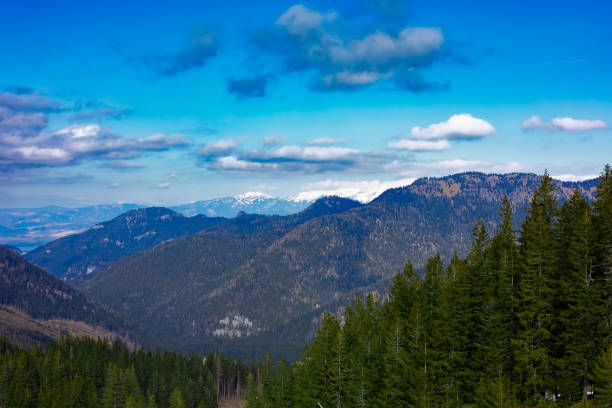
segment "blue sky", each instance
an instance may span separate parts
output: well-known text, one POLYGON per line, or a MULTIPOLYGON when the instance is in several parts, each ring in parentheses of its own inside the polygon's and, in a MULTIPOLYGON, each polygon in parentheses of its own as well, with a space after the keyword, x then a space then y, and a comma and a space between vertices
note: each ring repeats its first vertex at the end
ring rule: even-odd
POLYGON ((569 180, 597 175, 612 156, 612 80, 612 28, 609 22, 612 6, 606 1, 471 2, 365 0, 361 1, 263 2, 139 2, 6 2, 0 20, 0 207, 23 207, 55 204, 73 206, 113 202, 175 204, 259 190, 275 196, 313 197, 318 194, 338 192, 350 196, 371 197, 385 188, 406 184, 417 177, 442 175, 471 170, 490 172, 544 171, 569 180))

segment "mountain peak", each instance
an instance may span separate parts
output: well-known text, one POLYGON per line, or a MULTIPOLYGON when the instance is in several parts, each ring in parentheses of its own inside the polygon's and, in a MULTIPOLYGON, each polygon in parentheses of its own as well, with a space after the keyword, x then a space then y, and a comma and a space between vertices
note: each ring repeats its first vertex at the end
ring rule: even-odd
POLYGON ((306 214, 310 217, 316 217, 322 215, 333 214, 349 210, 364 205, 359 202, 351 199, 337 196, 325 196, 317 200, 303 211, 299 214, 305 215, 306 214))
POLYGON ((245 192, 234 197, 235 199, 240 200, 261 199, 267 199, 274 198, 274 197, 266 193, 262 192, 245 192))

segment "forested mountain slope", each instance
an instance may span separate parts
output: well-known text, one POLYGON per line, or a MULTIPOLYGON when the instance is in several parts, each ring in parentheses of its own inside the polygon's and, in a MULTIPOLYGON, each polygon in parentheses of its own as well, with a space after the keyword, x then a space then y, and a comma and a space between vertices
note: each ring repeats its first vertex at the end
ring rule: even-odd
POLYGON ((281 362, 276 366, 269 354, 263 359, 255 376, 248 380, 247 408, 270 406, 310 407, 314 406, 445 407, 608 407, 612 406, 612 219, 612 168, 607 166, 591 204, 577 191, 560 206, 551 179, 546 176, 534 194, 518 233, 514 228, 510 201, 503 200, 496 228, 489 233, 481 221, 473 227, 467 257, 453 256, 446 267, 438 254, 429 258, 420 277, 409 262, 394 279, 386 299, 372 294, 355 300, 339 317, 326 313, 313 340, 305 349, 299 361, 291 365, 281 362))
MULTIPOLYGON (((202 233, 163 244, 114 264, 83 285, 87 294, 155 329, 173 346, 181 349, 198 350, 204 347, 223 347, 226 352, 242 354, 247 350, 259 349, 292 350, 294 357, 302 342, 284 334, 311 335, 324 309, 338 310, 352 295, 379 289, 410 259, 419 270, 428 258, 439 252, 446 263, 455 250, 464 256, 470 246, 472 229, 480 216, 488 229, 495 227, 503 196, 509 196, 518 223, 523 220, 530 196, 539 184, 540 176, 528 174, 488 175, 477 173, 467 173, 437 179, 421 179, 406 187, 387 191, 370 204, 340 211, 316 212, 317 203, 302 213, 287 217, 242 216, 202 233)), ((581 183, 554 182, 556 195, 564 201, 576 187, 591 200, 597 181, 593 180, 581 183)))
POLYGON ((131 210, 118 216, 109 221, 98 224, 81 233, 67 236, 46 244, 27 254, 26 259, 59 277, 66 280, 85 279, 117 260, 152 247, 167 240, 193 234, 221 223, 227 219, 216 217, 208 217, 201 215, 186 217, 170 209, 158 207, 131 210))
POLYGON ((0 246, 0 336, 5 336, 25 344, 36 342, 48 343, 58 338, 60 334, 70 333, 94 337, 121 337, 132 340, 142 340, 143 332, 137 325, 103 306, 96 304, 72 287, 25 260, 13 251, 0 246))

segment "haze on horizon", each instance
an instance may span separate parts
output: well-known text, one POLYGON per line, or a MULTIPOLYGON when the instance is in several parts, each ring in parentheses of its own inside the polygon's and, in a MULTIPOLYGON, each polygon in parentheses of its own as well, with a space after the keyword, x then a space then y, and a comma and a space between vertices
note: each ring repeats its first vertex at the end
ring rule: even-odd
POLYGON ((558 180, 580 180, 596 177, 610 159, 612 112, 612 50, 611 3, 603 1, 543 1, 535 3, 475 1, 468 4, 445 1, 360 0, 355 1, 271 1, 250 8, 249 2, 231 1, 220 3, 187 1, 178 6, 164 2, 57 2, 28 1, 5 3, 0 31, 0 51, 6 63, 0 65, 0 208, 54 205, 74 206, 119 202, 172 205, 257 191, 278 197, 313 197, 316 191, 368 197, 387 188, 408 184, 416 178, 468 171, 541 173, 546 169, 558 180))

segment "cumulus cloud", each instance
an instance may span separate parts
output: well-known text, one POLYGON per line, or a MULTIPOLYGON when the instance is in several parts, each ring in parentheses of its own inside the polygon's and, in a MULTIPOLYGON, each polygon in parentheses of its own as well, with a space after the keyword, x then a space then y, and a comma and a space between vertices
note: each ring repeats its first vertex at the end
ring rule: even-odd
POLYGON ((347 142, 347 140, 343 138, 338 138, 322 137, 320 138, 316 138, 308 141, 307 144, 312 145, 330 145, 343 144, 347 142))
POLYGON ((265 146, 273 146, 281 144, 287 141, 287 140, 284 136, 278 135, 270 135, 272 136, 267 136, 262 139, 261 143, 265 146))
POLYGON ((398 180, 386 181, 375 180, 359 181, 347 181, 327 179, 327 180, 306 184, 303 191, 289 198, 295 201, 312 201, 325 196, 337 196, 349 198, 365 203, 369 202, 388 189, 406 186, 411 184, 416 179, 412 178, 403 178, 398 180))
POLYGON ((222 139, 217 141, 208 143, 203 146, 197 150, 197 154, 202 157, 205 158, 215 157, 227 155, 238 148, 238 144, 235 140, 231 139, 222 139))
POLYGON ((448 140, 415 140, 405 139, 395 142, 391 142, 387 144, 387 148, 395 150, 406 150, 419 152, 432 151, 441 151, 450 149, 450 144, 448 140))
POLYGON ((165 182, 156 185, 156 188, 161 189, 167 189, 172 186, 172 183, 170 182, 165 182))
POLYGON ((238 171, 248 171, 271 170, 275 170, 278 166, 273 163, 261 163, 245 160, 241 160, 234 156, 226 156, 217 158, 213 161, 210 167, 214 169, 222 170, 231 172, 238 171))
POLYGON ((253 98, 257 98, 265 96, 269 75, 261 75, 263 76, 258 76, 246 78, 237 78, 231 77, 227 79, 226 84, 227 92, 243 98, 249 97, 253 98))
POLYGON ((292 145, 284 146, 267 153, 260 155, 255 154, 254 157, 266 159, 294 160, 315 162, 326 161, 336 161, 349 159, 350 157, 359 153, 357 149, 341 147, 303 147, 292 145))
POLYGON ((36 93, 19 94, 19 93, 4 92, 0 94, 0 107, 16 112, 37 112, 48 113, 59 112, 63 109, 58 102, 40 94, 36 93))
POLYGON ((331 146, 307 146, 287 145, 270 150, 254 149, 220 157, 209 158, 208 168, 228 172, 273 172, 311 174, 335 171, 342 171, 353 170, 357 172, 368 173, 382 170, 385 164, 397 156, 383 152, 362 152, 354 148, 331 146))
POLYGON ((383 67, 391 63, 404 61, 413 58, 426 56, 437 50, 442 46, 444 40, 441 30, 437 28, 404 28, 396 37, 380 32, 373 33, 362 39, 351 41, 345 44, 332 45, 329 50, 329 57, 333 63, 349 66, 358 66, 383 67))
POLYGON ((425 128, 422 128, 417 126, 413 127, 410 133, 410 138, 422 140, 455 140, 453 139, 462 140, 478 139, 495 133, 495 128, 488 122, 482 119, 476 118, 469 113, 452 115, 447 121, 438 123, 432 124, 425 128))
POLYGON ((580 182, 582 181, 595 179, 599 177, 599 175, 597 174, 583 175, 565 174, 561 174, 559 175, 553 175, 552 178, 562 181, 576 182, 580 182))
POLYGON ((303 36, 307 34, 311 30, 316 29, 321 27, 323 23, 332 21, 337 17, 337 13, 327 13, 323 14, 309 9, 302 5, 295 5, 290 8, 276 20, 276 24, 286 27, 287 31, 292 34, 303 36))
POLYGON ((177 51, 164 54, 147 54, 138 56, 134 56, 128 59, 128 63, 150 70, 155 74, 157 78, 173 77, 185 72, 205 65, 208 60, 217 55, 220 44, 220 37, 217 30, 208 28, 192 35, 189 42, 181 49, 177 51))
POLYGON ((422 70, 445 57, 443 32, 437 27, 395 27, 397 18, 392 25, 389 10, 399 10, 399 2, 390 0, 387 8, 381 1, 375 1, 358 9, 349 10, 342 14, 333 12, 324 13, 299 5, 292 6, 277 19, 274 26, 258 31, 252 40, 258 50, 250 57, 250 61, 258 58, 266 61, 269 74, 279 75, 298 71, 311 73, 309 88, 321 92, 342 91, 351 91, 386 82, 396 88, 417 92, 445 90, 449 85, 425 80, 422 76, 422 70), (363 19, 363 10, 381 10, 371 15, 375 21, 363 19))
POLYGON ((560 131, 579 132, 608 129, 608 125, 602 120, 575 119, 570 117, 556 117, 552 119, 550 123, 544 122, 539 116, 535 115, 524 121, 521 127, 523 131, 537 130, 554 131, 560 131))
POLYGON ((134 158, 148 151, 162 151, 189 144, 182 135, 174 135, 156 134, 143 138, 130 138, 124 137, 103 128, 96 124, 74 124, 53 132, 41 132, 35 135, 21 134, 10 137, 0 137, 0 162, 5 164, 22 165, 64 165, 71 164, 84 159, 108 159, 113 160, 134 158))

